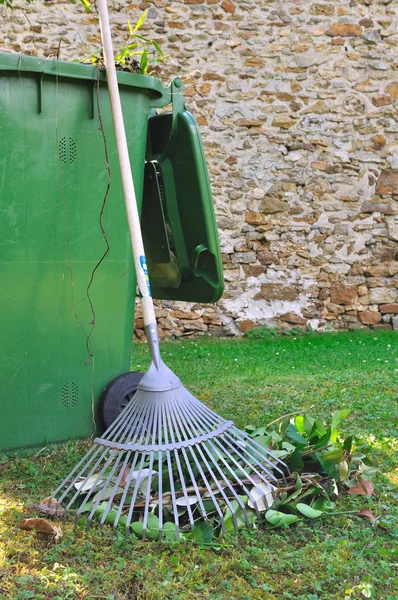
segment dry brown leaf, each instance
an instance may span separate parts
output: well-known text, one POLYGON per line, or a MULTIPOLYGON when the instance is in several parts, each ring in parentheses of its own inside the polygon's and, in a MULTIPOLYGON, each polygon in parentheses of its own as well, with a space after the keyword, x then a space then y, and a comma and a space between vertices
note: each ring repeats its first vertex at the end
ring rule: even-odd
POLYGON ((20 520, 19 527, 22 530, 33 530, 47 535, 51 535, 55 534, 55 539, 59 539, 63 534, 60 526, 52 524, 45 519, 41 518, 29 518, 21 521, 20 520))
POLYGON ((65 512, 64 508, 62 506, 55 498, 48 497, 42 500, 41 500, 39 504, 31 504, 30 507, 35 508, 41 512, 48 515, 52 515, 63 516, 65 512))
POLYGON ((359 516, 373 520, 377 520, 377 518, 370 510, 366 509, 361 509, 358 513, 359 516))
POLYGON ((355 486, 348 489, 348 494, 352 494, 368 496, 372 496, 374 489, 373 485, 370 481, 366 480, 363 480, 359 482, 355 486))
POLYGON ((127 465, 124 470, 120 481, 119 483, 119 487, 124 488, 125 486, 126 481, 130 471, 130 467, 127 465))

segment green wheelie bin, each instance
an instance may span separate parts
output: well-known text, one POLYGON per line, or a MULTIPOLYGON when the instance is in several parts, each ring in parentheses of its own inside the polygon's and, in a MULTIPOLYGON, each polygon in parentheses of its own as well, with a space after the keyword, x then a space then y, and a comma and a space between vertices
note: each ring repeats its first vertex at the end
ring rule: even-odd
MULTIPOLYGON (((92 66, 0 52, 0 407, 0 452, 39 448, 45 444, 89 436, 103 427, 99 398, 110 381, 130 369, 135 299, 135 279, 105 73, 92 66)), ((193 118, 184 108, 179 79, 166 88, 155 77, 119 72, 118 78, 137 198, 147 206, 144 219, 145 245, 153 259, 151 268, 157 297, 214 302, 222 293, 222 269, 208 179, 199 133, 193 118), (169 116, 157 115, 155 109, 173 103, 169 116), (182 161, 175 152, 180 138, 182 161), (182 191, 189 182, 189 195, 182 191), (160 150, 154 152, 158 138, 160 150)))

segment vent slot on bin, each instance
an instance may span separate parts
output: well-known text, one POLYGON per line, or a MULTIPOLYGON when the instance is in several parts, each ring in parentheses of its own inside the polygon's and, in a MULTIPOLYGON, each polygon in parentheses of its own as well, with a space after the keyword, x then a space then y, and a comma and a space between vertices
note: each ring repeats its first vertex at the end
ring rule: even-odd
POLYGON ((62 388, 61 394, 62 404, 67 408, 72 408, 76 406, 78 402, 79 398, 79 392, 77 384, 74 382, 66 382, 62 388))
POLYGON ((76 144, 73 138, 69 137, 68 138, 64 136, 60 140, 58 146, 58 152, 60 160, 64 164, 72 164, 76 159, 77 153, 76 144))

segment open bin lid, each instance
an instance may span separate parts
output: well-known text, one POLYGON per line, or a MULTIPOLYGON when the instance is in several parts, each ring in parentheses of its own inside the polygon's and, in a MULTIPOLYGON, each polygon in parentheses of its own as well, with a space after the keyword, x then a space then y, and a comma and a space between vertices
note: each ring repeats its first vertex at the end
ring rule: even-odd
POLYGON ((182 106, 182 110, 176 111, 173 104, 173 113, 163 113, 149 118, 147 153, 141 222, 153 298, 209 303, 217 301, 223 293, 223 271, 209 178, 199 128, 193 116, 182 106))

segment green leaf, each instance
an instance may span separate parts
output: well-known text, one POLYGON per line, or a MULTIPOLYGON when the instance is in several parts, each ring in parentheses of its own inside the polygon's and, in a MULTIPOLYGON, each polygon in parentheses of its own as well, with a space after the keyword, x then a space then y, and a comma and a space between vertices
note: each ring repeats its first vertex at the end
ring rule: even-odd
POLYGON ((302 503, 298 503, 296 506, 297 510, 307 517, 310 518, 316 518, 324 514, 323 511, 314 509, 306 504, 302 503))
POLYGON ((153 41, 140 35, 135 33, 134 36, 136 38, 148 44, 149 44, 153 41))
POLYGON ((307 445, 307 443, 306 439, 299 434, 296 428, 293 424, 290 423, 286 430, 286 434, 288 438, 300 444, 307 445))
POLYGON ((134 31, 135 33, 141 27, 145 20, 148 12, 148 9, 146 9, 143 14, 140 18, 135 26, 134 31))
POLYGON ((287 514, 271 509, 266 512, 265 517, 268 522, 275 527, 287 526, 291 524, 300 520, 298 516, 291 514, 287 514))
POLYGON ((294 452, 296 449, 296 447, 290 443, 286 441, 285 440, 282 444, 282 448, 288 452, 294 452))
POLYGON ((330 441, 331 434, 331 430, 332 429, 328 428, 325 433, 314 445, 314 447, 315 449, 320 448, 322 448, 328 445, 330 441))
POLYGON ((340 449, 333 449, 335 450, 328 451, 321 455, 320 458, 324 461, 330 462, 334 464, 339 464, 344 455, 344 451, 340 449))
POLYGON ((304 466, 304 463, 302 459, 302 450, 296 449, 288 458, 288 465, 291 471, 297 471, 297 472, 302 470, 304 466))
POLYGON ((134 533, 140 538, 142 537, 143 533, 143 523, 140 521, 136 521, 138 522, 133 522, 131 525, 131 527, 134 533))
POLYGON ((112 509, 107 515, 104 521, 110 524, 113 525, 116 519, 117 514, 117 510, 116 509, 112 509))
POLYGON ((333 462, 323 461, 319 453, 316 453, 315 456, 316 457, 325 473, 330 477, 334 479, 337 478, 338 474, 336 465, 333 462))
POLYGON ((343 420, 347 418, 351 412, 353 410, 349 408, 345 408, 340 410, 339 410, 334 413, 332 419, 331 429, 332 433, 332 438, 331 436, 332 441, 336 441, 337 435, 337 428, 343 420))
POLYGON ((163 526, 163 529, 162 534, 164 539, 172 540, 176 540, 176 527, 175 523, 170 522, 166 522, 163 526))
POLYGON ((130 35, 131 36, 133 36, 133 29, 129 20, 127 21, 129 22, 127 22, 130 35))
POLYGON ((263 426, 252 430, 251 436, 254 437, 259 436, 263 436, 267 435, 267 430, 266 426, 263 426))
POLYGON ((90 4, 89 0, 81 0, 82 3, 84 7, 86 12, 89 12, 90 10, 90 4))
POLYGON ((144 50, 141 57, 140 63, 140 67, 142 74, 145 74, 147 70, 148 62, 147 52, 148 51, 144 50))
POLYGON ((353 438, 352 434, 351 436, 348 436, 344 441, 343 446, 343 450, 350 454, 351 453, 353 438))
POLYGON ((306 415, 304 415, 304 429, 308 437, 309 436, 312 434, 314 427, 314 425, 316 430, 316 424, 313 418, 310 417, 306 415))
POLYGON ((259 435, 255 437, 253 437, 253 441, 254 441, 261 446, 267 449, 268 449, 272 441, 271 436, 259 435))
MULTIPOLYGON (((238 500, 234 500, 230 502, 232 510, 228 507, 225 513, 224 520, 225 528, 229 531, 234 531, 235 527, 233 517, 234 512, 238 530, 247 527, 246 522, 244 517, 244 513, 243 509, 237 501, 238 500)), ((255 512, 249 509, 246 509, 248 523, 251 524, 256 520, 256 516, 255 512)), ((241 497, 241 500, 247 503, 249 497, 241 497)))
POLYGON ((332 511, 335 509, 335 503, 330 501, 328 498, 321 497, 314 501, 313 505, 312 503, 312 508, 323 512, 332 511))
POLYGON ((190 533, 187 537, 192 540, 199 543, 211 543, 214 537, 214 527, 213 522, 205 521, 200 521, 196 527, 190 533))
POLYGON ((294 420, 296 428, 299 433, 305 433, 306 431, 304 425, 304 416, 300 415, 297 415, 294 420))
POLYGON ((152 39, 152 43, 158 53, 162 56, 164 56, 164 54, 162 50, 158 44, 153 40, 152 39))
POLYGON ((324 426, 322 420, 318 419, 313 422, 313 424, 310 433, 308 434, 310 439, 314 437, 322 438, 326 433, 326 430, 324 426))

